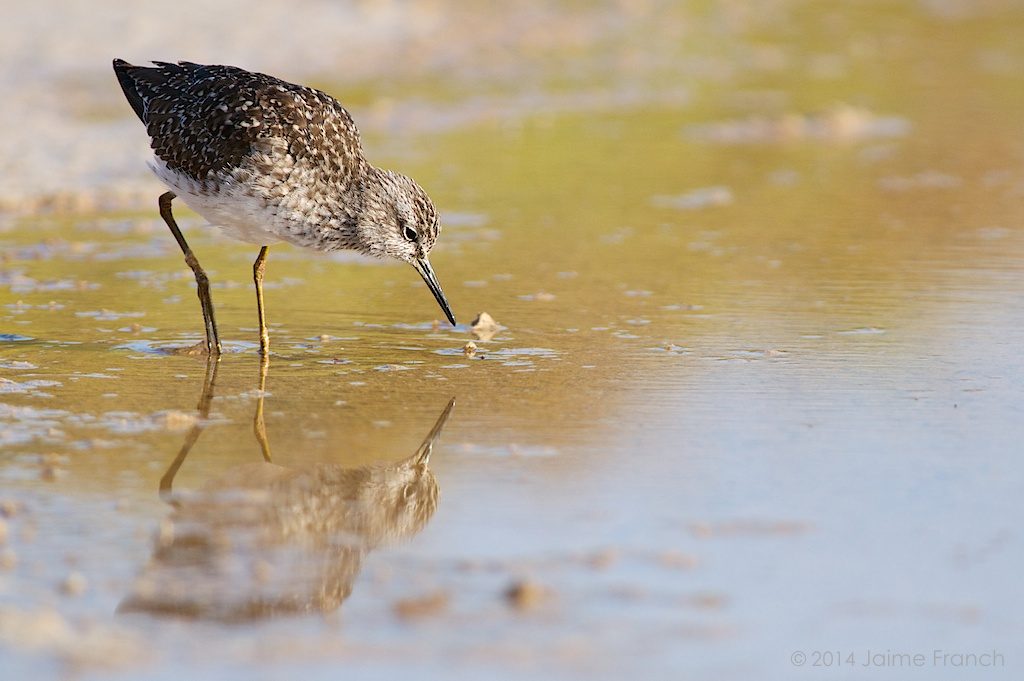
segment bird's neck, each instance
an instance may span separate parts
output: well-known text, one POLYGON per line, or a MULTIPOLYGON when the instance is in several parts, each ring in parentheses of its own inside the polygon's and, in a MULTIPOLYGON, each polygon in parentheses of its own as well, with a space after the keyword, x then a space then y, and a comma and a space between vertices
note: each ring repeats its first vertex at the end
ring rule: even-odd
MULTIPOLYGON (((364 171, 348 185, 345 191, 341 192, 334 196, 328 211, 330 215, 329 222, 329 243, 323 250, 329 251, 348 250, 364 251, 362 244, 360 222, 364 212, 364 207, 367 202, 366 189, 367 184, 364 171)), ((373 168, 367 164, 368 169, 373 168)))

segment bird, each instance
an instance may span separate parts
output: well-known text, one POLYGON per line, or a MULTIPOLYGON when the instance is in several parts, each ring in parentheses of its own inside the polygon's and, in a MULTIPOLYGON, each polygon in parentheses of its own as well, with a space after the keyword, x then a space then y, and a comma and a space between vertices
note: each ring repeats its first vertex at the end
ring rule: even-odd
POLYGON ((148 166, 169 189, 158 198, 159 213, 171 231, 195 277, 204 320, 206 353, 219 357, 222 349, 217 329, 208 278, 175 222, 171 206, 175 197, 230 237, 260 247, 253 269, 262 357, 270 354, 263 291, 263 282, 269 245, 283 242, 320 251, 354 250, 378 258, 393 258, 413 265, 454 327, 456 320, 428 258, 441 229, 438 213, 425 191, 410 177, 374 166, 364 156, 359 131, 351 115, 338 100, 322 91, 233 66, 153 61, 153 66, 139 66, 114 58, 113 68, 127 101, 146 128, 153 154, 148 166))

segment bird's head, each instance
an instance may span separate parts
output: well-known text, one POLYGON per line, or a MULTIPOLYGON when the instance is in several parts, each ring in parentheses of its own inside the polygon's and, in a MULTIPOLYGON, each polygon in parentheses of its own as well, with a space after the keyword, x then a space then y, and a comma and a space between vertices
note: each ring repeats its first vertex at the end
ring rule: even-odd
POLYGON ((395 172, 373 168, 367 175, 364 187, 362 210, 357 221, 357 231, 362 251, 376 257, 391 257, 411 264, 420 274, 451 323, 457 323, 429 262, 428 257, 440 230, 440 224, 436 209, 424 190, 409 177, 395 172))

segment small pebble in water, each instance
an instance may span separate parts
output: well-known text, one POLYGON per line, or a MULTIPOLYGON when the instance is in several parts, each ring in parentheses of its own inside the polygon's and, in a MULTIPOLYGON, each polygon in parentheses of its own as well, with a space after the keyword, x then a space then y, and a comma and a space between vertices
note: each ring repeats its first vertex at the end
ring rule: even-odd
POLYGON ((60 590, 62 594, 73 597, 81 595, 86 589, 88 585, 86 578, 80 573, 76 572, 72 572, 60 585, 60 590))
POLYGON ((553 595, 548 588, 532 580, 524 579, 513 583, 506 589, 505 594, 506 601, 513 607, 519 610, 531 610, 537 608, 553 595))
POLYGON ((39 458, 40 469, 39 474, 40 479, 47 482, 54 482, 62 472, 59 466, 60 462, 60 458, 55 454, 47 454, 39 458))
POLYGON ((395 614, 403 619, 414 619, 441 613, 448 606, 449 596, 445 591, 437 591, 426 595, 402 599, 396 602, 393 607, 395 614))
POLYGON ((615 549, 604 549, 589 556, 586 561, 589 566, 596 570, 606 570, 619 560, 621 554, 615 549))
POLYGON ((488 341, 500 330, 501 326, 486 312, 480 312, 471 324, 471 333, 477 340, 488 341))
POLYGON ((657 555, 657 560, 664 568, 687 570, 695 568, 698 563, 697 559, 693 555, 673 550, 666 550, 657 555))
POLYGON ((7 518, 13 517, 21 511, 22 507, 18 501, 11 499, 0 500, 0 516, 7 518))

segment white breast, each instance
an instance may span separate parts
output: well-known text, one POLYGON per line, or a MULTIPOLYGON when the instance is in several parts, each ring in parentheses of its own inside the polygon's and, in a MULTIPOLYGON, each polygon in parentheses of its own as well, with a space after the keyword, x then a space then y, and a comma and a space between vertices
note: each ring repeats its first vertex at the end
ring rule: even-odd
POLYGON ((165 184, 190 208, 230 237, 245 242, 262 246, 289 240, 289 225, 268 208, 265 201, 229 181, 219 183, 217 192, 204 191, 200 184, 190 177, 168 167, 161 158, 154 156, 149 165, 154 174, 165 184))

